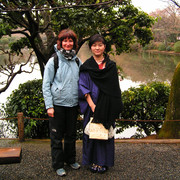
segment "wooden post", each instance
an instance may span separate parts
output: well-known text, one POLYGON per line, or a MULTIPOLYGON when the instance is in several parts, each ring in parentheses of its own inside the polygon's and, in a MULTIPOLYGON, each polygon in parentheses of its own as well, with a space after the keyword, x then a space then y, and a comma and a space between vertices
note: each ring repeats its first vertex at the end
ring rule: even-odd
POLYGON ((18 129, 19 141, 22 142, 25 140, 24 137, 24 121, 23 114, 24 113, 20 112, 18 114, 17 112, 18 122, 18 129))

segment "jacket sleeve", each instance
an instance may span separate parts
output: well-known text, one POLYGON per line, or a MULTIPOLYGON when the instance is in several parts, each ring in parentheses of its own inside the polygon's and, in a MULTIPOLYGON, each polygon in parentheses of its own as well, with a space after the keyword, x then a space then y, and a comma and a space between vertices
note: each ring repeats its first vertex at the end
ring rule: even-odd
POLYGON ((81 110, 81 114, 82 113, 84 114, 86 111, 88 107, 88 104, 85 98, 85 94, 92 92, 90 90, 88 79, 88 75, 87 77, 86 73, 81 72, 80 74, 79 81, 78 93, 79 99, 79 105, 81 110))
POLYGON ((79 68, 82 64, 82 62, 80 58, 78 56, 79 64, 79 68))
POLYGON ((51 91, 51 86, 53 82, 54 74, 54 63, 53 58, 50 58, 47 63, 45 67, 43 79, 42 88, 43 95, 45 103, 46 109, 52 108, 53 106, 53 97, 51 91))

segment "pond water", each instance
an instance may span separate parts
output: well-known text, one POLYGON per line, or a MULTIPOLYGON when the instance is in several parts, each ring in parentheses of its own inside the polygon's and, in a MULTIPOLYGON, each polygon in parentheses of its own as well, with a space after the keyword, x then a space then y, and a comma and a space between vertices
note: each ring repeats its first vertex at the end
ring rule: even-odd
MULTIPOLYGON (((123 74, 125 78, 122 80, 120 80, 120 86, 122 91, 126 90, 131 87, 135 87, 142 83, 145 83, 155 81, 167 82, 170 83, 172 79, 176 66, 180 61, 180 55, 164 54, 152 53, 148 52, 144 52, 142 53, 136 53, 122 54, 118 56, 111 56, 111 59, 117 63, 123 70, 123 74)), ((17 75, 8 89, 4 92, 0 94, 0 104, 5 103, 7 98, 11 93, 14 89, 17 89, 20 83, 23 83, 29 80, 37 79, 41 79, 41 76, 38 65, 37 65, 33 72, 34 73, 29 74, 23 73, 19 75, 17 75)), ((135 127, 127 130, 122 133, 117 135, 116 138, 127 138, 133 135, 135 131, 135 127)), ((84 54, 82 55, 80 51, 79 55, 82 61, 87 58, 84 54)), ((28 69, 28 64, 26 68, 28 69)), ((89 56, 88 52, 87 55, 89 56)))
POLYGON ((152 81, 171 82, 174 72, 175 69, 177 65, 180 61, 180 53, 179 55, 167 54, 163 54, 148 52, 144 52, 142 53, 138 53, 122 54, 119 56, 112 57, 112 58, 117 64, 117 65, 121 66, 124 72, 126 78, 128 78, 133 82, 152 82, 152 81))

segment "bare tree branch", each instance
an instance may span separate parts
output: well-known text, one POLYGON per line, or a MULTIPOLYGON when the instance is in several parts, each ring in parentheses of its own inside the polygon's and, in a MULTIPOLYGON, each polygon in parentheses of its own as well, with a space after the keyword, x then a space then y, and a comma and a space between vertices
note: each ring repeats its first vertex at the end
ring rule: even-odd
MULTIPOLYGON (((13 80, 16 76, 16 75, 20 74, 24 72, 25 73, 32 73, 32 72, 34 68, 36 63, 32 62, 31 61, 32 56, 33 52, 34 51, 30 52, 28 59, 27 60, 27 61, 19 66, 18 70, 15 71, 15 67, 17 62, 13 62, 13 54, 12 54, 9 52, 2 49, 0 49, 3 53, 4 54, 8 55, 8 62, 5 63, 8 63, 4 66, 1 65, 0 68, 0 75, 2 75, 2 74, 7 77, 6 78, 4 77, 2 78, 5 79, 0 82, 0 85, 4 85, 4 87, 0 88, 0 94, 5 91, 6 91, 6 90, 9 86, 13 80), (23 66, 24 67, 28 64, 30 63, 30 65, 31 69, 29 71, 25 70, 23 70, 23 66)), ((22 57, 21 55, 19 59, 22 57)))
POLYGON ((176 1, 178 0, 169 0, 176 5, 176 6, 180 8, 180 4, 176 1))

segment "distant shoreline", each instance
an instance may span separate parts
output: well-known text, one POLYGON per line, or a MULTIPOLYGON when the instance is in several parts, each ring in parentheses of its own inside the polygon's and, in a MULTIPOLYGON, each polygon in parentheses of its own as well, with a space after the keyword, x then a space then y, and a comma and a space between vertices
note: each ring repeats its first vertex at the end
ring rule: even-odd
POLYGON ((176 55, 180 55, 180 53, 177 53, 173 51, 166 51, 152 50, 142 50, 143 53, 143 51, 146 52, 154 53, 158 54, 156 53, 160 54, 158 53, 163 54, 176 55))

